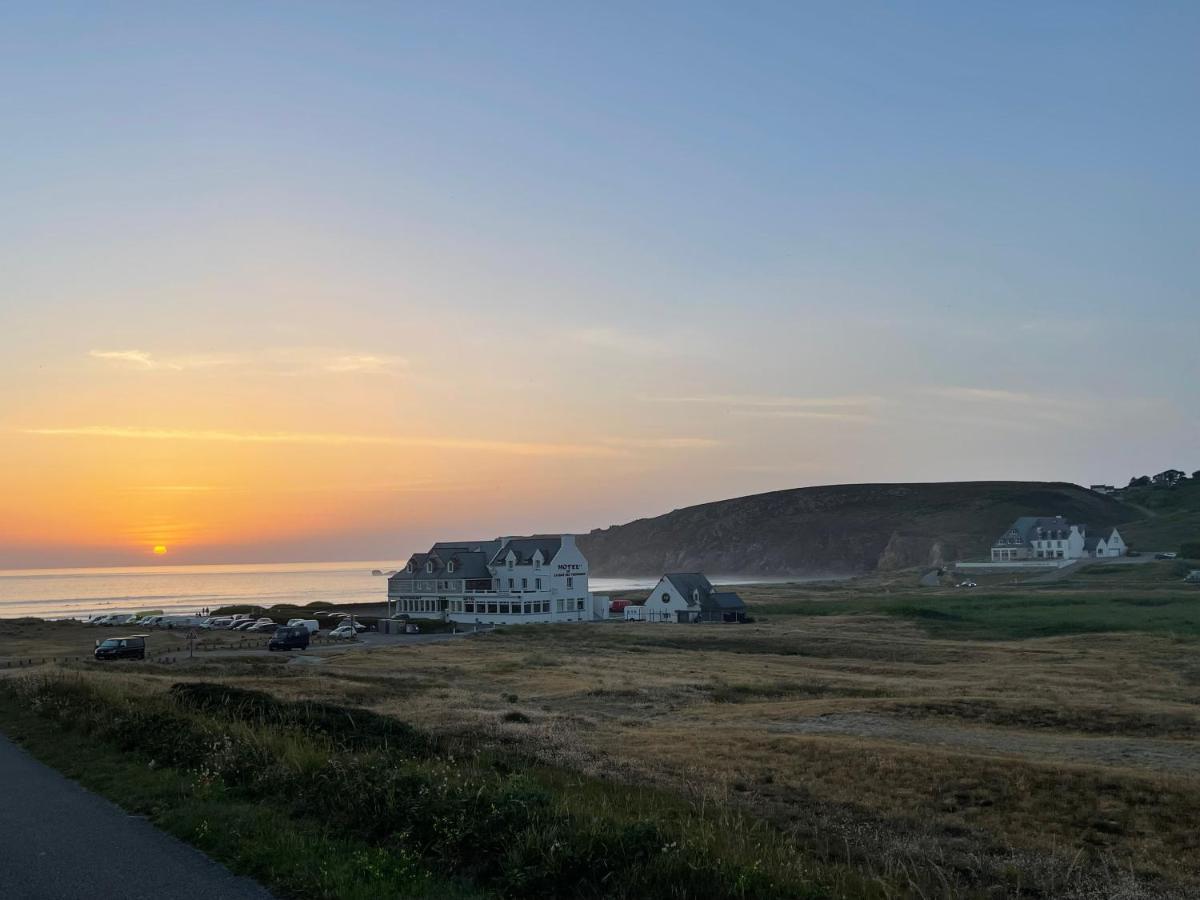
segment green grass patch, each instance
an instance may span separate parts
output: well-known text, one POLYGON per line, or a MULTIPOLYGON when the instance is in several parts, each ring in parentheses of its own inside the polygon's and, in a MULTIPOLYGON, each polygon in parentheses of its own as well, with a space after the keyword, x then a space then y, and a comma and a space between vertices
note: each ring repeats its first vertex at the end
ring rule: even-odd
POLYGON ((1025 588, 1003 592, 974 590, 936 596, 908 595, 902 600, 876 595, 866 595, 833 603, 801 600, 760 605, 756 610, 765 614, 794 615, 875 614, 911 620, 933 637, 1006 640, 1105 632, 1140 632, 1200 637, 1200 591, 1170 588, 1104 592, 1071 586, 1053 589, 1025 588))

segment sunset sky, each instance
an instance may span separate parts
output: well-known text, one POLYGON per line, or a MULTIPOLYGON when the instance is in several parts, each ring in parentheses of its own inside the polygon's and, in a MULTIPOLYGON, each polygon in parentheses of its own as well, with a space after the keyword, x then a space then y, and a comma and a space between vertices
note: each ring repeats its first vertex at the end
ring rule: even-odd
POLYGON ((725 496, 822 483, 1006 478, 1112 482, 1173 466, 1200 469, 1200 53, 1200 5, 1192 3, 595 3, 47 3, 5 7, 0 33, 0 567, 401 558, 433 539, 591 529, 725 496))

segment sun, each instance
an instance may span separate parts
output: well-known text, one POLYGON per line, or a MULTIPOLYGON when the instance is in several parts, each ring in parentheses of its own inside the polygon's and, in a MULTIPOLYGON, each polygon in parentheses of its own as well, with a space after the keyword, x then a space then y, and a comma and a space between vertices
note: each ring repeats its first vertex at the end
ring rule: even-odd
POLYGON ((167 547, 164 545, 157 545, 153 547, 153 553, 156 555, 163 555, 167 553, 167 547))

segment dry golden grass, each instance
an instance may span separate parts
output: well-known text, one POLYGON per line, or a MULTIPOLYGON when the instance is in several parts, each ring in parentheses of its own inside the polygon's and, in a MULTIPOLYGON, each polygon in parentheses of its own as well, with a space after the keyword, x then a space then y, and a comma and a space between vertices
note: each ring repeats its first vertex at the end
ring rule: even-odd
MULTIPOLYGON (((912 896, 957 896, 968 886, 993 896, 1188 896, 1200 895, 1200 642, 1193 636, 1131 632, 999 641, 929 636, 915 621, 890 615, 775 615, 749 626, 713 626, 607 623, 584 626, 527 626, 461 640, 346 653, 318 665, 290 665, 281 659, 200 659, 186 676, 222 680, 286 696, 368 706, 440 732, 470 731, 580 771, 675 789, 697 797, 742 805, 790 832, 819 859, 851 861, 892 885, 913 884, 912 896)), ((146 666, 104 671, 103 677, 137 679, 149 691, 181 678, 181 669, 146 666)), ((853 596, 853 587, 837 586, 811 595, 853 596)), ((16 639, 0 633, 0 659, 16 639)), ((760 590, 777 602, 778 588, 760 590)), ((881 579, 871 589, 893 590, 881 579)))

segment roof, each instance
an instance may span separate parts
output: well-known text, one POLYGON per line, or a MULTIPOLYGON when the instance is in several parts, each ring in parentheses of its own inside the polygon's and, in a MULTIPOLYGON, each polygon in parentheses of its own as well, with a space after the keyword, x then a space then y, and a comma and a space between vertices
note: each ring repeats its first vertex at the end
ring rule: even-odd
POLYGON ((562 543, 562 537, 557 536, 535 536, 523 538, 511 538, 506 541, 494 552, 490 561, 495 565, 502 564, 510 551, 516 555, 516 564, 526 564, 532 561, 534 555, 539 549, 544 562, 548 563, 557 555, 562 543))
MULTIPOLYGON (((1008 528, 1004 532, 996 542, 996 546, 1011 546, 1011 544, 1000 545, 1000 541, 1012 531, 1016 531, 1021 541, 1026 544, 1035 538, 1039 530, 1068 534, 1072 525, 1064 516, 1025 516, 1019 518, 1008 528)), ((1087 526, 1079 525, 1081 532, 1087 526)))
POLYGON ((670 573, 662 576, 690 603, 694 591, 699 591, 702 603, 714 590, 713 586, 703 573, 670 573))
POLYGON ((733 592, 714 592, 709 595, 709 604, 702 603, 702 607, 712 607, 723 611, 730 610, 745 610, 746 605, 737 593, 733 592))

